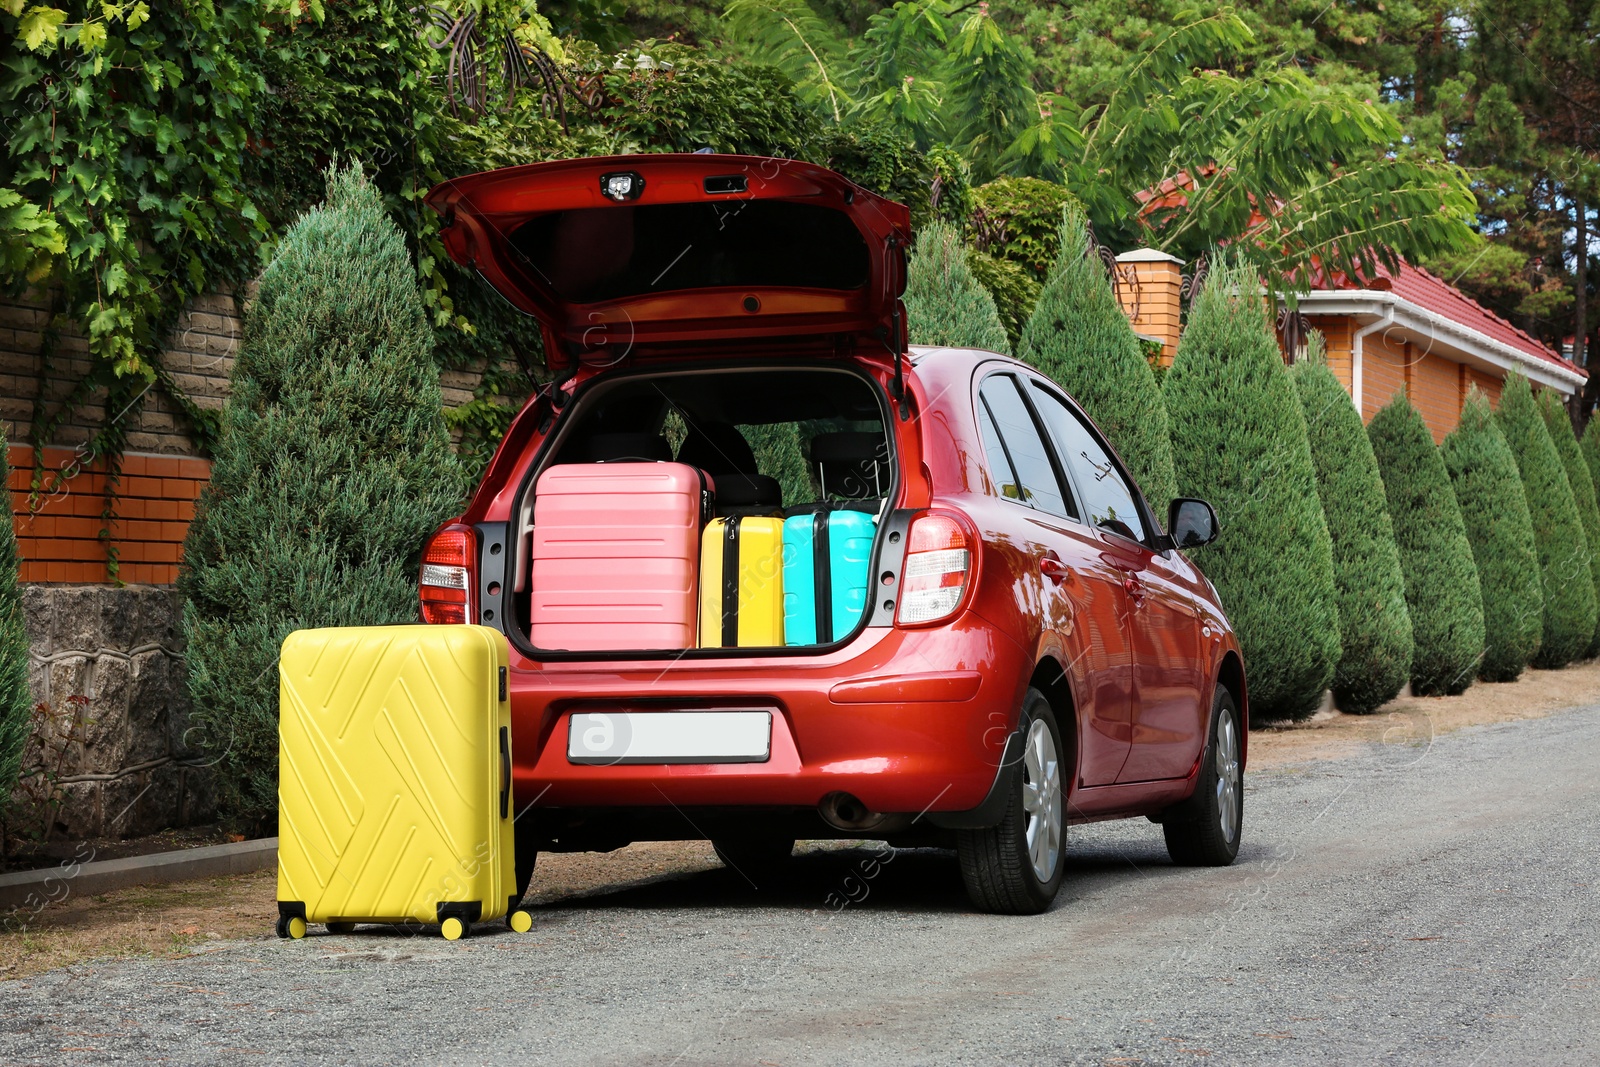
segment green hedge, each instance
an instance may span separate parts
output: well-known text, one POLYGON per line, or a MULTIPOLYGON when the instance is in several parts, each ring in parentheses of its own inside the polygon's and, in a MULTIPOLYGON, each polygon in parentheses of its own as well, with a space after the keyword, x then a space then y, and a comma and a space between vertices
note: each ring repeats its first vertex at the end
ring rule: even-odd
POLYGON ((428 321, 404 238, 387 216, 375 190, 354 169, 329 175, 327 204, 302 216, 281 242, 246 316, 211 477, 187 536, 181 579, 192 713, 217 761, 218 811, 234 826, 268 829, 277 817, 277 649, 288 632, 307 627, 409 622, 418 619, 417 562, 425 538, 462 503, 464 484, 445 425, 428 321))
POLYGON ((1367 429, 1383 480, 1403 574, 1414 639, 1411 680, 1415 695, 1456 694, 1468 688, 1477 674, 1485 648, 1485 626, 1482 596, 1473 553, 1448 472, 1423 418, 1401 393, 1375 416, 1367 429))
POLYGON ((20 555, 10 514, 8 446, 4 438, 0 438, 0 497, 8 504, 4 522, 0 524, 0 803, 9 797, 18 780, 22 757, 29 734, 33 702, 29 686, 29 643, 19 585, 20 555))
POLYGON ((1102 261, 1089 253, 1086 216, 1075 204, 1066 206, 1060 228, 1060 254, 1023 332, 1017 355, 1056 381, 1087 410, 1128 466, 1151 503, 1161 515, 1176 492, 1167 411, 1159 387, 1137 337, 1116 298, 1102 261))
POLYGON ((1195 301, 1173 365, 1164 383, 1178 493, 1207 499, 1217 510, 1221 532, 1215 543, 1192 555, 1215 585, 1241 642, 1250 680, 1251 714, 1256 719, 1306 718, 1316 710, 1339 657, 1340 636, 1330 540, 1320 504, 1304 420, 1253 274, 1221 261, 1195 301))
POLYGON ((1321 333, 1312 333, 1308 356, 1290 369, 1305 419, 1321 502, 1331 540, 1342 649, 1331 687, 1340 710, 1365 715, 1395 697, 1410 678, 1413 638, 1398 553, 1378 465, 1360 416, 1344 387, 1326 364, 1321 333))
POLYGON ((992 298, 973 275, 958 228, 948 223, 935 221, 921 228, 909 267, 908 280, 904 298, 911 344, 978 348, 1005 354, 1012 352, 992 298))
POLYGON ((972 189, 974 206, 983 213, 994 232, 1003 234, 1003 240, 985 249, 989 254, 1014 262, 1028 270, 1040 283, 1045 280, 1059 255, 1060 226, 1064 208, 1079 203, 1065 186, 1033 177, 1002 177, 972 189))
POLYGON ((1039 297, 1041 285, 1031 272, 1013 261, 989 255, 968 246, 967 251, 967 262, 975 277, 993 299, 1012 351, 1016 351, 1023 330, 1039 297))
POLYGON ((1518 374, 1508 375, 1495 418, 1517 461, 1533 526, 1544 597, 1541 647, 1532 661, 1540 668, 1560 668, 1583 654, 1593 639, 1596 621, 1596 601, 1585 535, 1567 475, 1526 378, 1518 374))
MULTIPOLYGON (((1584 534, 1587 556, 1596 590, 1597 614, 1600 614, 1600 567, 1596 567, 1596 553, 1600 548, 1600 507, 1597 503, 1595 484, 1575 435, 1568 411, 1559 394, 1551 390, 1543 390, 1536 396, 1539 408, 1568 479, 1584 534)), ((1600 653, 1600 622, 1597 622, 1597 632, 1585 650, 1585 656, 1592 657, 1600 653)))
POLYGON ((1542 630, 1543 597, 1532 523, 1515 459, 1495 420, 1488 400, 1474 388, 1467 398, 1458 427, 1446 437, 1440 449, 1454 489, 1478 572, 1485 619, 1486 649, 1478 677, 1488 681, 1510 681, 1516 679, 1539 648, 1542 630))
POLYGON ((1580 440, 1580 449, 1595 483, 1600 487, 1600 420, 1591 417, 1580 440))

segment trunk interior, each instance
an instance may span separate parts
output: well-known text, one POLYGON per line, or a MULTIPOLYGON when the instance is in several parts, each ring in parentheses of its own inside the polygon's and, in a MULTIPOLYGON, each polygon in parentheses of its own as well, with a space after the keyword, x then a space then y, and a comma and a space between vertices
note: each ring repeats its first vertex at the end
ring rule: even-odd
POLYGON ((869 574, 899 480, 885 396, 876 383, 848 363, 619 372, 580 390, 558 420, 543 456, 522 487, 513 518, 512 624, 531 649, 577 657, 656 653, 695 657, 777 652, 816 653, 846 642, 866 624, 869 574))

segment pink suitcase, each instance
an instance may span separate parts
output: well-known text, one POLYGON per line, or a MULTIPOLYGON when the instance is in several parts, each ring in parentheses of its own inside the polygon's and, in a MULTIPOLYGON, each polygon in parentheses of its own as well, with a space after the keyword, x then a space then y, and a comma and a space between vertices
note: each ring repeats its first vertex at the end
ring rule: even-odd
POLYGON ((531 570, 530 636, 535 647, 556 650, 630 650, 695 648, 700 530, 711 510, 712 484, 702 471, 683 464, 660 462, 612 462, 556 465, 542 472, 536 485, 531 570))

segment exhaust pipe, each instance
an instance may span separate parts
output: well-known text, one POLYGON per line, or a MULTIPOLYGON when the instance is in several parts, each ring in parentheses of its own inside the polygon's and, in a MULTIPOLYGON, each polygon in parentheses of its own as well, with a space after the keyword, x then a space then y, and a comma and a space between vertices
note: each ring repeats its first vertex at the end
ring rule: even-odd
POLYGON ((825 822, 836 829, 851 832, 864 832, 878 828, 891 819, 889 815, 871 811, 858 799, 846 792, 833 792, 824 797, 818 807, 819 814, 825 822))

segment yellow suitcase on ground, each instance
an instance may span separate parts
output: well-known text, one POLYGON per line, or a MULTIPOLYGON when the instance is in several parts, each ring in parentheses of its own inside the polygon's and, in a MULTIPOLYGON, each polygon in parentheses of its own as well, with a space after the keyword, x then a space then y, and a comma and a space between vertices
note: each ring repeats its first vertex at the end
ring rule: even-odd
POLYGON ((506 916, 519 933, 532 925, 528 913, 517 908, 511 802, 511 759, 506 637, 491 628, 460 625, 414 625, 302 630, 288 635, 280 655, 280 838, 278 873, 279 937, 303 937, 308 922, 322 922, 341 933, 357 922, 436 922, 449 940, 467 935, 474 923, 506 916))
POLYGON ((707 524, 703 533, 700 570, 699 647, 783 646, 783 518, 763 516, 718 517, 707 524))

